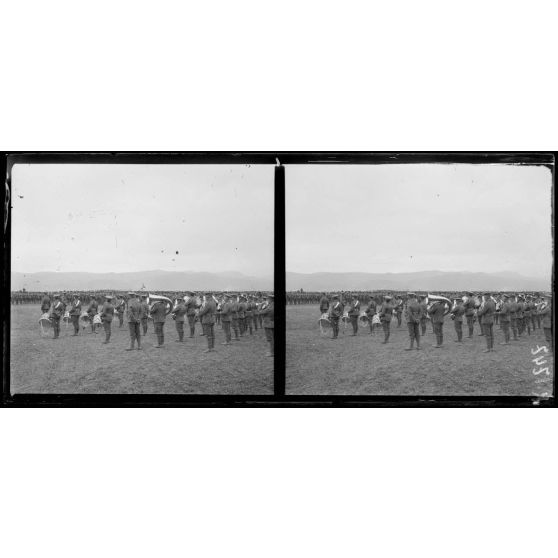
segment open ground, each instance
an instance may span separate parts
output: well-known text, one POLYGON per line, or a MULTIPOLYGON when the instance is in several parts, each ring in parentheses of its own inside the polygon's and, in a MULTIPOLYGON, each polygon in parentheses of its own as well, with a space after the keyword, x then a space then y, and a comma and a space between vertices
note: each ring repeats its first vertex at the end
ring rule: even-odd
POLYGON ((200 336, 201 326, 197 323, 195 338, 186 338, 184 343, 175 343, 178 337, 173 320, 168 316, 165 326, 165 346, 159 350, 154 348, 157 343, 151 320, 147 335, 142 338, 142 350, 126 351, 130 341, 127 322, 120 329, 117 318, 112 324, 112 336, 109 345, 101 344, 105 337, 103 328, 93 335, 90 327, 80 331, 80 336, 72 337, 72 324, 67 327, 61 322, 61 337, 54 341, 52 329, 48 329, 48 336, 42 336, 38 321, 42 313, 39 305, 11 305, 10 381, 12 393, 107 394, 182 394, 269 395, 273 393, 273 358, 265 357, 268 347, 263 329, 229 346, 221 346, 225 336, 219 325, 215 327, 216 353, 204 354, 207 344, 205 337, 200 336))
POLYGON ((498 325, 494 326, 495 352, 483 353, 485 338, 478 335, 480 331, 477 323, 473 338, 469 339, 466 324, 464 328, 464 342, 460 344, 453 341, 457 338, 452 320, 447 318, 444 324, 444 346, 440 349, 434 348, 435 340, 429 321, 425 337, 421 339, 422 350, 404 351, 409 345, 408 331, 405 322, 398 329, 395 318, 391 325, 391 336, 388 344, 382 344, 383 333, 380 327, 373 336, 368 334, 370 328, 359 323, 359 333, 355 338, 350 335, 352 331, 349 323, 336 341, 331 339, 331 330, 322 336, 318 324, 320 313, 317 305, 287 305, 286 392, 292 395, 365 395, 512 396, 539 396, 553 391, 553 356, 541 349, 535 356, 531 352, 546 344, 543 329, 538 329, 530 336, 526 336, 508 346, 498 345, 503 339, 503 334, 498 325), (546 364, 536 364, 533 359, 545 356, 546 364))

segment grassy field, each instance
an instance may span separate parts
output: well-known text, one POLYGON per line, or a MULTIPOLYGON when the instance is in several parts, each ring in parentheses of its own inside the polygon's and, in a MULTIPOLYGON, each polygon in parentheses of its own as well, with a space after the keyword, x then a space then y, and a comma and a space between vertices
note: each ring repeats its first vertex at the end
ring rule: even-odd
POLYGON ((89 328, 72 338, 72 326, 61 325, 61 334, 59 340, 52 340, 53 331, 48 329, 48 337, 41 336, 38 320, 41 314, 40 306, 28 305, 18 306, 11 305, 11 393, 110 394, 219 394, 268 395, 273 393, 273 359, 265 356, 268 346, 262 329, 230 346, 221 346, 225 336, 220 327, 216 326, 216 353, 203 354, 207 346, 205 337, 200 336, 201 326, 196 323, 196 336, 181 343, 174 342, 178 337, 173 319, 168 318, 165 327, 165 347, 155 350, 156 338, 151 321, 146 337, 142 337, 142 351, 125 351, 130 342, 127 324, 119 328, 117 319, 113 322, 111 342, 106 345, 101 343, 105 338, 102 328, 96 336, 89 328))
POLYGON ((435 338, 429 321, 425 337, 421 339, 422 351, 404 351, 410 342, 405 322, 398 329, 394 319, 391 326, 391 336, 388 344, 381 344, 383 333, 380 328, 373 336, 368 335, 368 326, 364 327, 360 324, 358 336, 352 338, 349 323, 344 335, 341 328, 339 340, 331 340, 331 329, 326 336, 321 336, 318 324, 320 313, 316 305, 287 306, 287 369, 286 394, 309 395, 515 395, 530 396, 552 391, 553 357, 545 357, 551 375, 533 373, 541 368, 531 360, 546 353, 540 352, 534 357, 530 350, 546 343, 542 329, 508 346, 498 345, 503 339, 503 332, 495 325, 495 353, 482 353, 486 347, 484 337, 478 336, 479 328, 476 323, 474 338, 468 339, 465 335, 463 344, 454 343, 456 336, 452 320, 447 319, 444 325, 444 346, 440 349, 434 349, 435 338))

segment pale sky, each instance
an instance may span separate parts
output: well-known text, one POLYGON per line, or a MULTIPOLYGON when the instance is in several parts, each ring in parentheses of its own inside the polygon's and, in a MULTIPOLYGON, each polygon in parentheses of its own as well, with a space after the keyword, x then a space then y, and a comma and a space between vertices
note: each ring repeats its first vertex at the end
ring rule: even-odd
POLYGON ((58 271, 118 272, 152 270, 204 271, 208 272, 235 271, 254 276, 273 275, 274 169, 273 165, 202 165, 16 164, 12 169, 12 270, 21 272, 58 271))
POLYGON ((486 272, 514 271, 527 276, 550 278, 552 262, 551 209, 551 173, 548 168, 531 166, 450 164, 399 165, 294 165, 286 167, 286 265, 288 271, 304 273, 321 272, 367 272, 372 273, 424 271, 428 270, 486 272))

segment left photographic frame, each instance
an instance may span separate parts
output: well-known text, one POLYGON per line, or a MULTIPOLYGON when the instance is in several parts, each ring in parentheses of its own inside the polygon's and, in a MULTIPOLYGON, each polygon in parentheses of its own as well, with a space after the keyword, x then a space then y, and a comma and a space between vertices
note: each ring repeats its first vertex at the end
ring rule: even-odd
POLYGON ((145 155, 135 154, 11 155, 7 160, 7 184, 11 200, 5 228, 10 248, 10 288, 3 294, 9 298, 9 375, 3 384, 11 399, 81 396, 184 396, 208 398, 265 398, 274 394, 274 165, 263 160, 243 159, 234 154, 145 155))

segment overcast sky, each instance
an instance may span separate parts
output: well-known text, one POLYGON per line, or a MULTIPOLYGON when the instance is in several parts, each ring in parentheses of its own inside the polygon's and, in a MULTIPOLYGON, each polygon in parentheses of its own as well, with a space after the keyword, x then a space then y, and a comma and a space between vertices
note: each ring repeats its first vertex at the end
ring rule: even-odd
POLYGON ((167 270, 216 272, 229 270, 260 276, 273 274, 274 166, 246 165, 18 165, 12 168, 12 270, 21 272, 58 271, 121 272, 160 269, 167 270))
POLYGON ((286 254, 288 271, 305 273, 320 272, 407 272, 432 270, 485 272, 514 271, 527 276, 550 278, 552 262, 551 213, 551 172, 547 168, 504 165, 426 165, 295 165, 286 167, 286 254))

